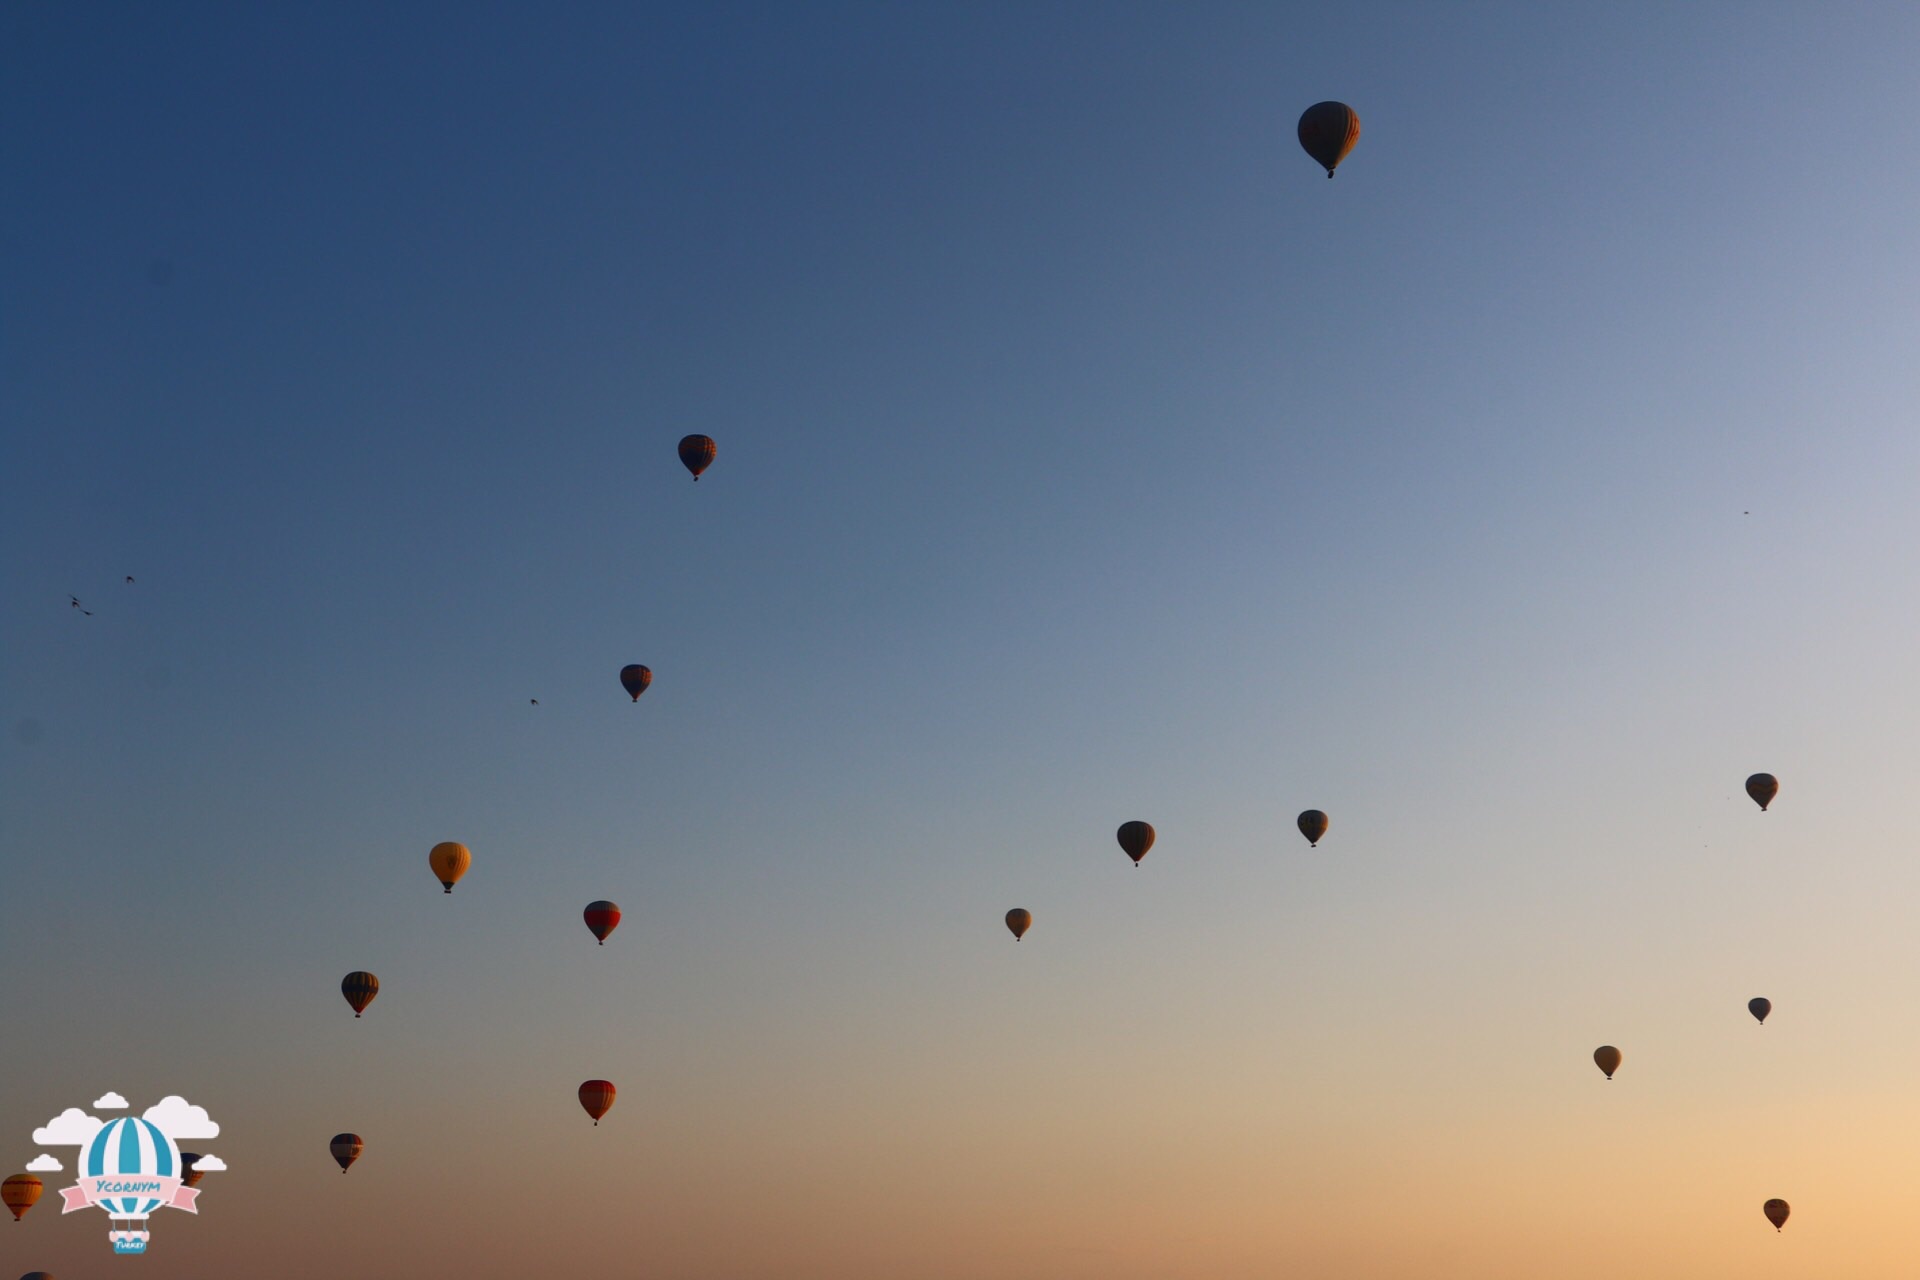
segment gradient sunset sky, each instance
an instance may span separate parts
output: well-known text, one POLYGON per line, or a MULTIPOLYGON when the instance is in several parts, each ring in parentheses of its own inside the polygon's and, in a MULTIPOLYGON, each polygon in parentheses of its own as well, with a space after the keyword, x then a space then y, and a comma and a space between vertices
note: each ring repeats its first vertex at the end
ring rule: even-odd
POLYGON ((103 1214, 60 1216, 57 1190, 0 1235, 0 1275, 446 1280, 599 1274, 673 1280, 1562 1280, 1911 1277, 1919 1263, 1920 693, 1920 7, 1909 5, 1113 4, 10 4, 0 18, 0 811, 0 1164, 25 1167, 35 1126, 114 1089, 139 1107, 181 1093, 223 1125, 198 1218, 161 1213, 145 1260, 112 1258, 103 1214), (1354 105, 1364 134, 1331 183, 1294 142, 1299 112, 1329 97, 1354 105), (437 840, 469 844, 474 868, 448 898, 425 865, 437 840), (697 486, 673 454, 690 431, 720 445, 697 486), (621 1090, 598 1129, 574 1098, 590 1076, 621 1090), (1135 817, 1160 834, 1138 871, 1113 839, 1135 817), (603 949, 579 920, 596 897, 627 913, 603 949), (356 968, 384 985, 358 1022, 337 987, 356 968), (345 1129, 367 1149, 344 1178, 326 1148, 345 1129), (1740 789, 1760 769, 1783 784, 1764 815, 1740 789), (1314 851, 1292 826, 1308 806, 1332 815, 1314 851), (655 672, 638 706, 617 685, 627 662, 655 672), (1609 1084, 1589 1057, 1604 1042, 1627 1055, 1609 1084))

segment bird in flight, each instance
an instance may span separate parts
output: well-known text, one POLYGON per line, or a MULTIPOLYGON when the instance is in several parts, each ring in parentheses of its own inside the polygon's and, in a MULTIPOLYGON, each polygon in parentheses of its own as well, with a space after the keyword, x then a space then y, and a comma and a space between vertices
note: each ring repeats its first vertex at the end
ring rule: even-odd
POLYGON ((128 574, 125 578, 125 584, 131 585, 135 583, 135 578, 128 574))
POLYGON ((538 706, 539 704, 538 699, 530 699, 531 705, 538 706))
POLYGON ((74 596, 70 595, 70 607, 80 610, 86 616, 93 616, 92 611, 86 610, 78 599, 74 596))

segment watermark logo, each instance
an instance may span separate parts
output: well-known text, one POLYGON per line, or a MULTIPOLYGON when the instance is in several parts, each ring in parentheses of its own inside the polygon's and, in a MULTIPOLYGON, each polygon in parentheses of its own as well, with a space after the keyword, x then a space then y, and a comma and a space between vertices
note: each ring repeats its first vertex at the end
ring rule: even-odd
MULTIPOLYGON (((76 1107, 64 1111, 32 1134, 40 1147, 76 1147, 76 1183, 61 1190, 63 1215, 90 1208, 101 1209, 112 1221, 109 1239, 116 1254, 144 1254, 150 1240, 150 1216, 164 1207, 197 1214, 198 1184, 206 1173, 226 1169, 217 1156, 181 1151, 179 1141, 216 1138, 221 1130, 204 1109, 172 1094, 139 1115, 105 1119, 76 1107)), ((128 1100, 111 1091, 91 1104, 96 1111, 127 1110, 128 1100)), ((33 1172, 60 1172, 63 1163, 45 1151, 26 1167, 33 1172)))

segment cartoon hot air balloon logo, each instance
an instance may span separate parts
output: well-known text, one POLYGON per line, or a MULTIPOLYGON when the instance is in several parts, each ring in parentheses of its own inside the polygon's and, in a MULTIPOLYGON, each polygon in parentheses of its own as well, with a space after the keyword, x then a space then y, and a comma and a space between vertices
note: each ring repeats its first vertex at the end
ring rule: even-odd
POLYGON ((109 1235, 115 1254, 145 1253, 150 1237, 147 1226, 151 1214, 160 1208, 175 1208, 198 1214, 195 1200, 201 1192, 186 1185, 186 1167, 176 1143, 150 1119, 127 1116, 104 1124, 81 1152, 77 1185, 63 1190, 63 1214, 95 1206, 108 1213, 113 1225, 109 1235))

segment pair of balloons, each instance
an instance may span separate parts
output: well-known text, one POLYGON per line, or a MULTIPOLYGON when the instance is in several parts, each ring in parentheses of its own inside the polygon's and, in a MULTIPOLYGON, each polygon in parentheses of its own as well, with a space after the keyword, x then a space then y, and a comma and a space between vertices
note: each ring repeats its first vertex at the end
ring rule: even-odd
MULTIPOLYGON (((1137 867, 1156 841, 1155 829, 1145 821, 1134 820, 1123 824, 1117 829, 1116 837, 1120 846, 1137 867)), ((1295 823, 1312 847, 1317 847, 1318 840, 1324 837, 1329 827, 1329 818, 1325 812, 1315 809, 1310 809, 1299 814, 1295 823)))

